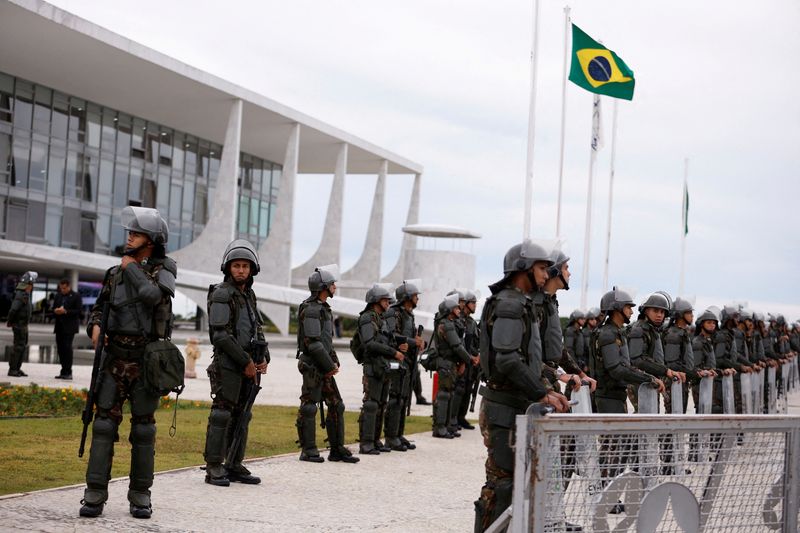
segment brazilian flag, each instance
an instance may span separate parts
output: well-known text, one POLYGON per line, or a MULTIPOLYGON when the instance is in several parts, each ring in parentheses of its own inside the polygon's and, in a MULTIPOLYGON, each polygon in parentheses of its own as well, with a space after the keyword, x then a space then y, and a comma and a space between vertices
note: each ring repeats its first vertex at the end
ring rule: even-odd
POLYGON ((594 40, 573 23, 572 26, 572 59, 569 80, 590 92, 628 100, 632 100, 635 82, 633 71, 613 52, 594 40))

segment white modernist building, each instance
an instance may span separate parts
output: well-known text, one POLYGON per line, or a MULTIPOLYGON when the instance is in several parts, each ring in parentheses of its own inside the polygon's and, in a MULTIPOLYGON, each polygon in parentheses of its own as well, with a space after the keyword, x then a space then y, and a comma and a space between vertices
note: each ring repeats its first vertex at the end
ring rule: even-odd
MULTIPOLYGON (((8 274, 36 268, 43 275, 98 280, 105 270, 119 261, 112 253, 123 236, 117 225, 119 211, 126 205, 157 207, 170 223, 170 253, 179 263, 178 289, 204 307, 208 285, 220 280, 219 258, 232 238, 246 238, 258 244, 262 267, 255 289, 262 310, 282 332, 288 333, 289 308, 306 298, 305 281, 314 265, 339 262, 344 182, 348 174, 378 174, 369 232, 362 257, 343 276, 342 285, 360 289, 379 279, 385 180, 398 174, 414 181, 406 224, 417 223, 422 166, 309 116, 164 55, 39 0, 0 0, 0 238, 0 271, 8 274), (318 251, 304 265, 291 269, 292 234, 295 182, 301 174, 335 174, 325 226, 318 251)), ((414 235, 406 234, 397 266, 382 281, 401 282, 406 257, 415 245, 414 235)), ((363 307, 362 299, 334 298, 334 311, 354 317, 363 307)))

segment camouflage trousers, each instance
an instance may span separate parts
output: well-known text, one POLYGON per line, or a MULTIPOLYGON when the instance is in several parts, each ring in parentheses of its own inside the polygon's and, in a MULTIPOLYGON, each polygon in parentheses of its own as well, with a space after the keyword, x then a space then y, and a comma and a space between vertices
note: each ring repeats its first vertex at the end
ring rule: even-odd
POLYGON ((359 418, 359 442, 364 443, 374 443, 380 440, 389 393, 389 381, 390 377, 385 368, 386 363, 381 359, 364 363, 362 381, 363 393, 362 406, 359 418))
POLYGON ((514 452, 510 445, 514 436, 513 422, 515 414, 519 413, 514 409, 485 399, 481 403, 479 418, 479 425, 484 444, 487 449, 487 458, 485 463, 486 481, 481 490, 480 497, 475 503, 475 516, 474 531, 477 533, 485 531, 510 505, 513 485, 514 467, 514 452))
POLYGON ((21 368, 26 350, 27 350, 29 337, 28 332, 28 325, 23 326, 16 326, 12 327, 13 337, 13 348, 12 348, 9 360, 9 371, 19 371, 21 368))
POLYGON ((154 414, 160 399, 140 378, 143 348, 128 348, 116 346, 107 346, 105 363, 98 377, 96 392, 96 414, 92 429, 92 439, 86 476, 87 488, 84 495, 85 502, 95 504, 104 503, 108 496, 107 487, 110 478, 115 444, 119 439, 118 429, 123 419, 123 405, 126 400, 130 402, 131 424, 129 439, 131 446, 131 464, 128 497, 130 502, 140 506, 150 506, 150 488, 153 482, 156 426, 154 414))
POLYGON ((308 455, 319 455, 316 445, 316 417, 317 405, 324 404, 327 409, 327 415, 322 417, 331 449, 344 445, 344 404, 333 376, 325 377, 316 367, 313 363, 301 359, 297 365, 303 380, 301 388, 300 405, 297 415, 296 422, 299 437, 298 443, 308 455))

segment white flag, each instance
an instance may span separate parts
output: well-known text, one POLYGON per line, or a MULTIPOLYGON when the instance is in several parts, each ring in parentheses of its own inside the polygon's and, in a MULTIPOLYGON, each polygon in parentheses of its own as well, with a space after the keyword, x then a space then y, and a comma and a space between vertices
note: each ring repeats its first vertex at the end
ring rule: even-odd
POLYGON ((602 133, 600 96, 595 93, 593 104, 592 131, 592 137, 591 144, 592 150, 597 151, 603 147, 603 142, 602 133))

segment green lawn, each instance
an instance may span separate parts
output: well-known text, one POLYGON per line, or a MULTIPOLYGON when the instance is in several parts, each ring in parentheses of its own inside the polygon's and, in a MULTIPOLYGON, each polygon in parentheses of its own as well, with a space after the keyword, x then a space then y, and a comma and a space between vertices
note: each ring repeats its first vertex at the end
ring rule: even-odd
MULTIPOLYGON (((77 455, 82 424, 78 415, 61 418, 46 418, 0 419, 0 461, 6 474, 0 477, 0 495, 55 487, 83 482, 91 437, 87 441, 87 451, 80 460, 77 455)), ((203 464, 202 454, 209 406, 206 402, 180 402, 188 407, 178 410, 177 434, 173 439, 168 435, 173 411, 162 407, 157 413, 156 471, 203 464)), ((250 427, 247 457, 262 457, 300 451, 295 443, 297 437, 295 422, 297 407, 255 406, 250 427)), ((112 471, 112 477, 126 476, 129 471, 128 414, 120 427, 120 441, 115 447, 115 461, 112 471)), ((406 434, 430 431, 430 417, 408 417, 406 424, 406 434)), ((355 442, 358 436, 357 413, 346 412, 346 437, 349 443, 355 442)), ((318 446, 324 447, 325 431, 317 427, 318 446)))

